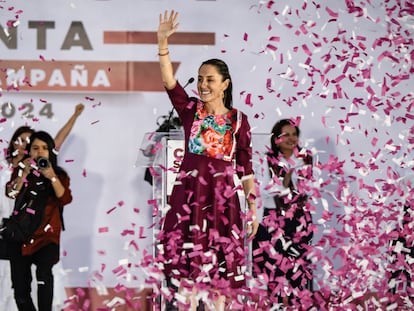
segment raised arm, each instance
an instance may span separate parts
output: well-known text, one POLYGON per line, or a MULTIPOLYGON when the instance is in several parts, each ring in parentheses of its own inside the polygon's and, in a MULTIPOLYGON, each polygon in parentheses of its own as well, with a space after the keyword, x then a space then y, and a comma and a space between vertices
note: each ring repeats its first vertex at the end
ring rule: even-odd
POLYGON ((160 14, 159 19, 159 25, 157 33, 158 45, 158 51, 160 67, 162 80, 165 87, 169 90, 173 89, 176 85, 176 80, 174 76, 173 69, 170 58, 169 54, 168 43, 168 39, 177 29, 179 24, 177 23, 178 13, 173 10, 171 12, 165 11, 164 14, 160 14))
POLYGON ((77 119, 83 111, 84 110, 84 106, 82 103, 78 103, 80 104, 76 105, 75 110, 73 114, 69 119, 65 125, 60 129, 55 138, 55 145, 56 151, 60 149, 63 143, 71 131, 77 119))

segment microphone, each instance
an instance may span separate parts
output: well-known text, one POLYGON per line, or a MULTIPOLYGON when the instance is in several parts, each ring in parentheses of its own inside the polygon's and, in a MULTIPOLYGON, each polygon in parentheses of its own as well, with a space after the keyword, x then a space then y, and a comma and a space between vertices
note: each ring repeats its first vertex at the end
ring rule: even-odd
MULTIPOLYGON (((170 130, 170 124, 172 116, 174 112, 174 107, 173 107, 166 122, 168 125, 168 133, 170 130)), ((191 77, 183 87, 184 90, 188 85, 192 84, 195 80, 194 77, 191 77)))
POLYGON ((193 78, 195 77, 191 77, 183 87, 185 89, 188 85, 193 83, 195 79, 193 78))

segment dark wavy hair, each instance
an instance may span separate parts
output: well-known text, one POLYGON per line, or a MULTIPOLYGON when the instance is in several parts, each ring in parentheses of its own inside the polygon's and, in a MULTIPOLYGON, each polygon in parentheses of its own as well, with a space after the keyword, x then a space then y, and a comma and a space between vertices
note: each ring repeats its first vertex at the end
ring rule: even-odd
POLYGON ((229 84, 227 88, 224 92, 224 104, 226 108, 230 110, 233 108, 232 93, 232 81, 229 70, 227 65, 223 60, 217 59, 210 59, 203 62, 202 63, 200 67, 204 65, 211 65, 216 67, 218 72, 222 75, 223 79, 222 82, 229 78, 229 84))
POLYGON ((14 146, 14 142, 18 139, 18 137, 24 133, 29 133, 31 136, 35 131, 31 127, 27 126, 22 126, 18 128, 17 128, 12 136, 7 149, 5 157, 7 162, 10 164, 15 156, 14 153, 16 150, 14 146))
POLYGON ((57 175, 62 174, 67 174, 65 170, 59 166, 58 167, 57 158, 57 152, 55 149, 55 144, 54 140, 47 132, 43 131, 37 131, 32 134, 30 138, 30 142, 26 147, 26 151, 30 154, 31 145, 35 139, 38 139, 46 143, 48 147, 49 155, 49 161, 54 170, 57 175))
MULTIPOLYGON (((274 125, 272 129, 270 140, 271 150, 270 154, 276 157, 280 154, 280 150, 276 142, 277 139, 281 136, 282 132, 282 128, 287 125, 290 125, 295 127, 297 136, 299 137, 300 135, 300 130, 298 126, 290 119, 282 119, 277 122, 274 125)), ((302 148, 298 146, 298 151, 302 148)))

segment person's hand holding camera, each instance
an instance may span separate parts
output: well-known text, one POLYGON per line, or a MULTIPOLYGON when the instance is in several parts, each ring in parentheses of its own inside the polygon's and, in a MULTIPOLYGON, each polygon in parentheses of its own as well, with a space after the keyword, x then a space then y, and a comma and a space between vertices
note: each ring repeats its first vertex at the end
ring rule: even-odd
POLYGON ((47 158, 39 157, 36 161, 38 170, 41 174, 43 176, 48 179, 52 181, 52 183, 56 181, 56 174, 52 166, 47 158))
POLYGON ((25 178, 28 174, 29 174, 32 168, 32 161, 30 157, 26 157, 28 158, 23 159, 18 165, 22 171, 22 176, 23 174, 25 178))

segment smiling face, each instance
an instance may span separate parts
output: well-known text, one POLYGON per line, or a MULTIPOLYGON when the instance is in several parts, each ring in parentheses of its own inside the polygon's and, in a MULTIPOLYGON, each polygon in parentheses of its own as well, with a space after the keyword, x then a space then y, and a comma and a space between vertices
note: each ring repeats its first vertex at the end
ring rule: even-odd
POLYGON ((49 151, 47 143, 41 140, 36 138, 32 143, 31 147, 30 148, 30 157, 34 160, 35 160, 40 157, 43 157, 49 159, 49 151))
POLYGON ((293 152, 293 151, 298 145, 299 139, 297 131, 295 127, 291 125, 286 125, 282 127, 282 133, 280 137, 276 139, 278 139, 278 145, 281 152, 285 155, 286 155, 290 156, 293 152))
POLYGON ((208 103, 223 103, 224 91, 227 89, 229 82, 228 78, 223 82, 223 76, 220 74, 215 66, 208 64, 201 66, 199 70, 197 86, 200 98, 203 102, 208 103))

